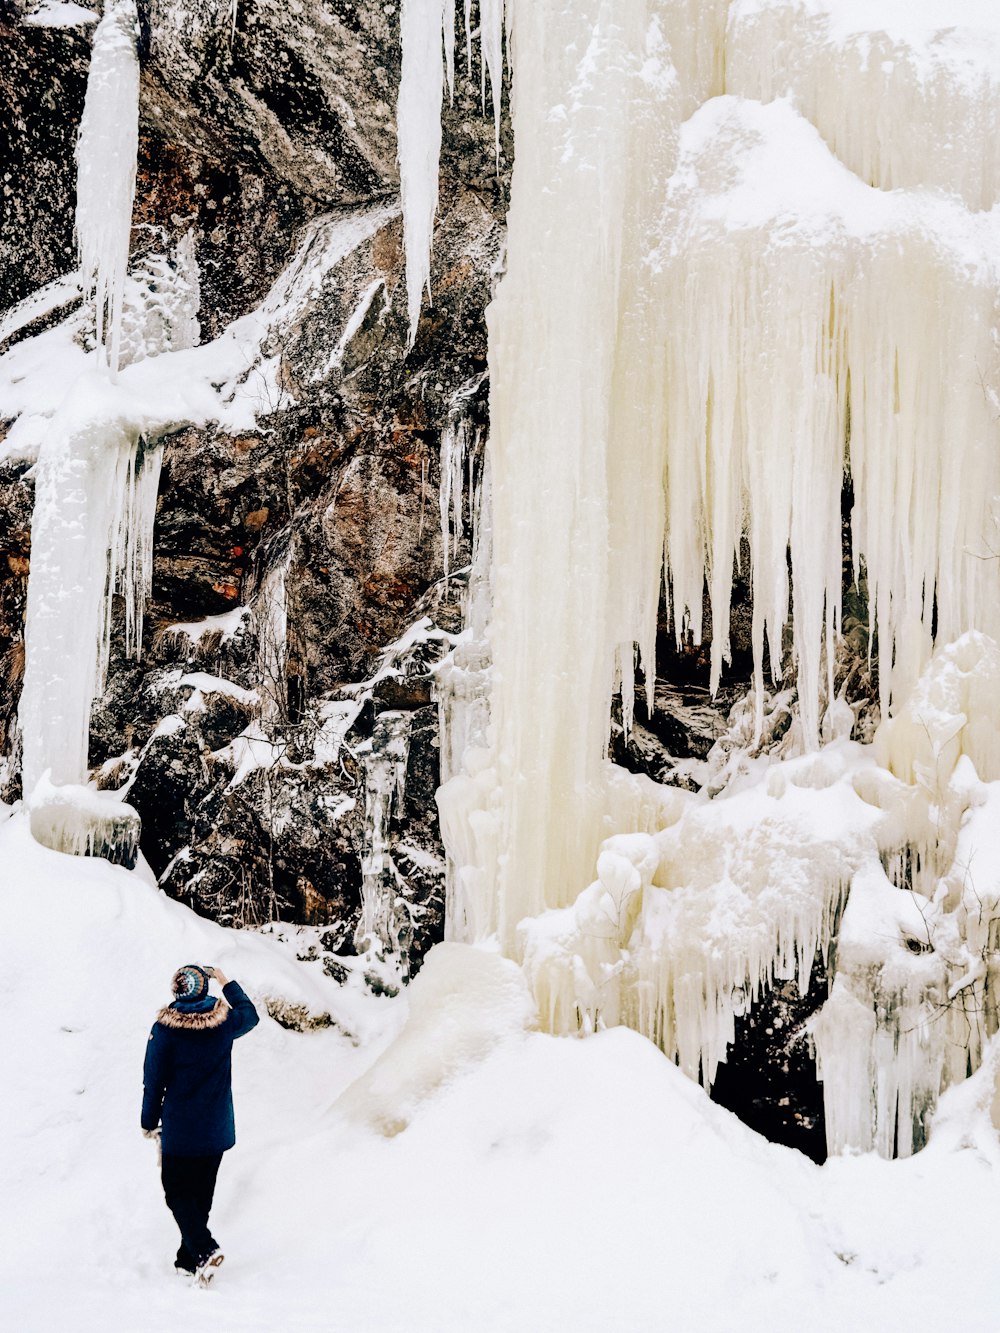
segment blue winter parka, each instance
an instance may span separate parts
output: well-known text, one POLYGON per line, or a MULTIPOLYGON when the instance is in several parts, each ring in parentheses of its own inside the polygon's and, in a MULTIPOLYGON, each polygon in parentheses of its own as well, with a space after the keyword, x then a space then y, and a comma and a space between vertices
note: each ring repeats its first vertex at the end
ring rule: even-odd
POLYGON ((250 1031, 259 1021, 257 1011, 238 983, 230 980, 222 990, 227 1004, 217 1000, 214 1007, 198 1012, 183 1012, 171 1005, 159 1012, 148 1039, 144 1063, 141 1123, 143 1130, 153 1130, 162 1122, 161 1147, 164 1154, 182 1156, 212 1155, 226 1151, 236 1143, 231 1081, 231 1053, 234 1040, 250 1031))

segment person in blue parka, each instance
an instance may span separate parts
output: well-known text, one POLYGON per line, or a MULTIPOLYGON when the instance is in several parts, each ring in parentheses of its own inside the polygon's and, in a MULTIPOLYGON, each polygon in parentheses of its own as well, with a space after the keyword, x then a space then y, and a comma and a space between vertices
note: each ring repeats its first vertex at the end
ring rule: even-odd
POLYGON ((161 1174, 165 1200, 180 1230, 181 1240, 174 1267, 207 1282, 222 1261, 222 1252, 208 1229, 208 1220, 222 1154, 236 1143, 231 1081, 232 1043, 257 1025, 258 1013, 238 983, 228 980, 218 968, 189 964, 180 968, 172 978, 173 1002, 158 1013, 146 1046, 141 1126, 147 1137, 160 1138, 161 1174), (209 982, 213 979, 221 983, 224 1001, 209 996, 209 982))

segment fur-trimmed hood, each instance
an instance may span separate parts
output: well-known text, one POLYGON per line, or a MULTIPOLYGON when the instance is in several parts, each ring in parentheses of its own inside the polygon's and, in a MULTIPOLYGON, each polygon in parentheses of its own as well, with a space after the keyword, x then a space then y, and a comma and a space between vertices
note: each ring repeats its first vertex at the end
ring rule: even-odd
POLYGON ((163 1007, 156 1016, 156 1022, 167 1028, 194 1031, 213 1029, 225 1022, 230 1010, 229 1006, 221 1000, 217 1000, 213 1008, 197 1012, 183 1012, 171 1006, 163 1007))

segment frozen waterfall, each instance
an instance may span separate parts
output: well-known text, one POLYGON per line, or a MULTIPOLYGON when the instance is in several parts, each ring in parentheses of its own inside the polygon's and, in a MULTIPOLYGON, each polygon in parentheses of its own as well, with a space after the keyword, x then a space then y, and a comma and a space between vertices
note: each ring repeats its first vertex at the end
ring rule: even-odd
POLYGON ((400 936, 408 924, 405 902, 397 909, 398 875, 391 853, 390 822, 402 812, 412 717, 406 712, 388 711, 378 715, 372 736, 364 753, 365 789, 365 843, 362 856, 362 897, 361 914, 355 933, 355 946, 361 954, 375 949, 383 958, 398 958, 400 954, 400 936))
MULTIPOLYGON (((506 273, 490 312, 492 609, 477 639, 476 680, 490 684, 474 733, 449 725, 439 807, 453 871, 448 928, 454 938, 498 937, 525 964, 547 1026, 565 1032, 625 1021, 645 1032, 708 1086, 733 1037, 735 1018, 777 979, 807 982, 816 957, 836 964, 832 997, 815 1025, 832 1148, 906 1153, 921 1145, 939 1090, 974 1067, 997 1018, 992 870, 972 906, 958 857, 990 846, 985 819, 969 813, 994 802, 993 684, 964 691, 940 682, 994 680, 991 643, 1000 635, 1000 435, 997 382, 1000 17, 985 0, 955 6, 843 0, 649 0, 624 7, 606 0, 510 0, 488 7, 494 37, 507 25, 515 148, 506 273), (636 665, 652 691, 661 587, 680 643, 710 638, 713 689, 727 667, 733 574, 748 553, 753 602, 753 734, 766 735, 766 680, 792 679, 797 712, 781 763, 760 760, 758 784, 711 802, 618 770, 605 760, 613 692, 629 726, 636 665), (837 695, 847 532, 847 576, 867 604, 867 657, 878 662, 882 727, 873 748, 851 742, 852 710, 837 695)), ((399 141, 404 179, 421 172, 419 244, 407 255, 411 300, 426 286, 439 128, 429 126, 430 94, 452 76, 451 38, 427 6, 419 43, 404 24, 404 60, 433 66, 422 114, 409 113, 399 141)))
POLYGON ((198 275, 191 236, 182 240, 173 259, 148 257, 149 284, 127 277, 132 207, 135 187, 138 114, 137 16, 134 0, 109 0, 94 34, 91 64, 77 148, 77 232, 83 289, 95 300, 97 367, 79 377, 48 424, 34 470, 35 488, 25 635, 25 677, 19 709, 23 793, 31 806, 33 835, 57 850, 81 853, 107 852, 131 863, 137 850, 138 819, 117 797, 86 790, 91 703, 101 691, 108 662, 114 597, 123 599, 125 653, 137 655, 141 647, 144 603, 152 578, 152 538, 161 456, 157 434, 170 423, 117 384, 120 362, 192 345, 197 339, 198 275), (133 305, 126 344, 122 334, 127 293, 133 305))

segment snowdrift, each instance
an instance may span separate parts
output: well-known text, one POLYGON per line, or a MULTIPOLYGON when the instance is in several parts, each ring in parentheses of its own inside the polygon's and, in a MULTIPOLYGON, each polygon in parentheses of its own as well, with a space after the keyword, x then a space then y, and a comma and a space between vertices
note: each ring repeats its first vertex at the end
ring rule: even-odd
POLYGON ((69 1307, 73 1330, 160 1333, 175 1328, 303 1329, 371 1333, 406 1327, 419 1333, 524 1333, 689 1330, 770 1330, 790 1326, 790 1312, 808 1310, 809 1329, 985 1327, 992 1304, 990 1244, 1000 1218, 993 1176, 1000 1160, 989 1118, 996 1059, 943 1103, 941 1140, 907 1163, 848 1157, 821 1169, 747 1131, 640 1036, 620 1028, 581 1042, 524 1031, 524 999, 507 962, 469 948, 429 964, 423 1017, 416 995, 408 1034, 382 1054, 404 1023, 408 998, 377 999, 337 987, 267 935, 226 931, 162 897, 139 872, 52 852, 36 844, 18 815, 0 826, 3 1036, 7 1068, 0 1275, 9 1325, 33 1333, 65 1325, 69 1307), (146 1033, 177 963, 214 962, 239 979, 262 1010, 268 995, 324 1009, 358 1037, 356 1046, 334 1027, 299 1034, 265 1018, 234 1055, 238 1145, 224 1163, 213 1217, 229 1257, 213 1291, 190 1290, 172 1273, 173 1225, 160 1195, 153 1147, 138 1134, 141 1068, 146 1033), (347 1111, 385 1076, 405 1085, 408 1069, 423 1073, 423 1096, 410 1102, 407 1127, 390 1139, 347 1111), (479 1031, 504 1033, 502 1041, 480 1038, 447 985, 480 958, 485 984, 479 1031), (940 1225, 961 1199, 962 1226, 940 1225))

